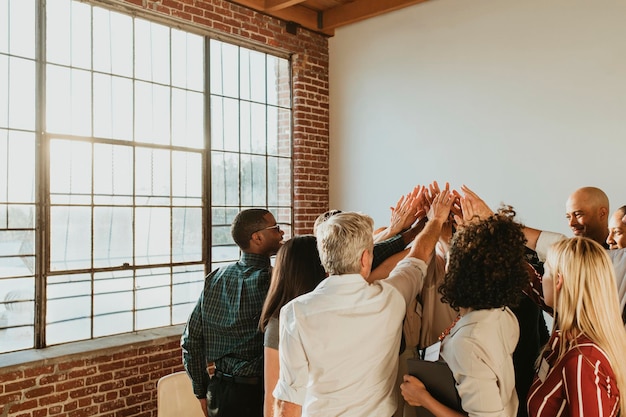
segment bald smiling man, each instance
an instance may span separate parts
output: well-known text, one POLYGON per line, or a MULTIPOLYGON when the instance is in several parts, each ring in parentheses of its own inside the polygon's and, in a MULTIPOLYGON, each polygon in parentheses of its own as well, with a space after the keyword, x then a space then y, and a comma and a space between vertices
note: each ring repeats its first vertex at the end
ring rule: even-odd
POLYGON ((609 234, 609 229, 608 225, 609 217, 609 200, 607 196, 601 189, 594 187, 584 187, 580 188, 570 195, 566 203, 566 216, 569 226, 575 235, 590 238, 608 249, 607 238, 609 234))

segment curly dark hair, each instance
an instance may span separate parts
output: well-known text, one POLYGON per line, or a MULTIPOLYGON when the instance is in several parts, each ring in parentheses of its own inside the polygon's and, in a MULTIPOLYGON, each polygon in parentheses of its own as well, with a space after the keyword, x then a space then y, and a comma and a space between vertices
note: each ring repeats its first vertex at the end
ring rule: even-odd
POLYGON ((525 248, 526 240, 522 230, 523 226, 513 220, 515 213, 509 205, 500 209, 487 219, 460 227, 453 237, 449 253, 449 262, 444 282, 439 289, 443 301, 449 303, 451 307, 457 310, 461 308, 486 309, 517 305, 528 282, 528 274, 525 261, 525 248))

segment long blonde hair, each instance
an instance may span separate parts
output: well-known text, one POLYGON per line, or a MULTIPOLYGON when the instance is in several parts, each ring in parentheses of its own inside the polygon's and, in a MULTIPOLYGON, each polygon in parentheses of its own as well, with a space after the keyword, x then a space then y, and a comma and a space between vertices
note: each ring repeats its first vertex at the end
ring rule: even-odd
POLYGON ((620 395, 621 415, 626 415, 626 361, 622 360, 626 349, 626 330, 623 326, 614 269, 613 265, 605 249, 593 240, 581 237, 576 237, 556 242, 548 252, 546 264, 553 279, 553 287, 555 318, 552 331, 561 330, 559 361, 567 352, 568 348, 575 347, 571 344, 579 335, 584 335, 596 344, 606 353, 615 376, 620 395), (557 275, 562 276, 562 287, 556 292, 557 275))

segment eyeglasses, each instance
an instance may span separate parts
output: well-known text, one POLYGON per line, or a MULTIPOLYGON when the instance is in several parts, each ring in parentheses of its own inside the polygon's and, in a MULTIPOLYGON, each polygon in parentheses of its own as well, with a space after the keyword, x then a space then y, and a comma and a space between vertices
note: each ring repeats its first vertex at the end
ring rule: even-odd
POLYGON ((277 232, 281 232, 280 226, 279 224, 275 224, 275 225, 264 228, 257 231, 258 232, 263 230, 276 229, 277 232))

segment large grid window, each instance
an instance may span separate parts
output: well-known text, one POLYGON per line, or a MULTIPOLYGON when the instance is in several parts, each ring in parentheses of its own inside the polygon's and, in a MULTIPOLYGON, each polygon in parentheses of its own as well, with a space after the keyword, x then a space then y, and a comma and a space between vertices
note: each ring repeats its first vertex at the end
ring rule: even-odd
POLYGON ((213 268, 237 258, 238 250, 230 236, 230 221, 242 207, 268 207, 288 236, 292 222, 291 196, 291 110, 290 75, 288 61, 258 52, 217 41, 210 40, 210 83, 212 186, 212 254, 213 268))
POLYGON ((288 231, 291 225, 291 98, 288 60, 73 0, 0 0, 0 163, 0 268, 0 353, 184 323, 198 298, 206 273, 215 266, 239 257, 230 237, 229 224, 235 214, 244 207, 268 207, 288 231), (35 300, 43 301, 37 310, 35 300))

